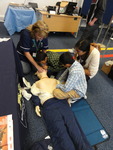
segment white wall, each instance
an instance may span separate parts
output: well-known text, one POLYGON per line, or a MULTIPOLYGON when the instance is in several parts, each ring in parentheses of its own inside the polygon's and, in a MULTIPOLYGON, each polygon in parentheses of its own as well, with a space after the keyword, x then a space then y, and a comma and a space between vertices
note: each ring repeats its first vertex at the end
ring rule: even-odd
POLYGON ((21 3, 25 0, 0 0, 0 20, 3 20, 3 18, 7 9, 7 7, 10 2, 21 3))
MULTIPOLYGON (((10 2, 14 2, 20 4, 25 3, 23 4, 28 4, 28 2, 34 2, 38 3, 38 7, 41 8, 43 8, 50 5, 51 6, 53 6, 57 3, 55 2, 61 1, 63 0, 0 0, 0 20, 3 20, 5 13, 7 9, 8 5, 10 2)), ((66 0, 64 1, 69 1, 78 2, 79 6, 81 6, 83 1, 84 0, 66 0)))

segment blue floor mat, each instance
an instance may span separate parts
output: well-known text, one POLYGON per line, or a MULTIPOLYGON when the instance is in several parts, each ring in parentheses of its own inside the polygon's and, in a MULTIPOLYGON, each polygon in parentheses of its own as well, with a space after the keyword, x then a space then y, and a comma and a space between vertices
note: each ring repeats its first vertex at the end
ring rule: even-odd
POLYGON ((91 145, 92 146, 96 145, 102 142, 103 142, 109 138, 109 136, 104 128, 98 119, 95 114, 92 110, 90 106, 85 99, 82 99, 78 101, 77 102, 72 104, 72 110, 74 113, 80 125, 88 140, 91 145))

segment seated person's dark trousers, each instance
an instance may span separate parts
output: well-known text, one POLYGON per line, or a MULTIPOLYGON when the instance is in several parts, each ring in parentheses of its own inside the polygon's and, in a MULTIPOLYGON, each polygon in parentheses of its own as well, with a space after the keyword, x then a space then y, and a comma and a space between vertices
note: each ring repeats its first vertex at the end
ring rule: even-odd
POLYGON ((51 98, 44 103, 42 107, 42 114, 46 124, 48 132, 50 136, 52 141, 53 147, 54 150, 92 150, 92 149, 86 138, 86 137, 82 131, 81 128, 78 123, 67 101, 68 100, 59 100, 55 98, 51 98))

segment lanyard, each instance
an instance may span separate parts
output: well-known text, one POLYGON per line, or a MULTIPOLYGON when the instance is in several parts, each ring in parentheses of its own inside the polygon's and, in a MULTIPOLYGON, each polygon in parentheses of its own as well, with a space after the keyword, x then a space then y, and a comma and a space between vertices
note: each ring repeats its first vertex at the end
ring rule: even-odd
POLYGON ((37 47, 36 41, 37 40, 33 39, 34 47, 36 47, 36 55, 38 51, 41 44, 41 43, 40 39, 37 47))

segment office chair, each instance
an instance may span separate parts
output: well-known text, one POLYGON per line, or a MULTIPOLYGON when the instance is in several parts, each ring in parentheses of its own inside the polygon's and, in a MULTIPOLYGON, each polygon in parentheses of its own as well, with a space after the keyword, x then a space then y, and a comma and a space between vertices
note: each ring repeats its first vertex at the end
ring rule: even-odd
POLYGON ((57 1, 56 6, 60 6, 60 3, 62 2, 58 2, 57 1))
POLYGON ((33 8, 34 10, 35 12, 37 7, 38 9, 38 4, 37 3, 29 2, 29 4, 28 2, 29 6, 33 8))

